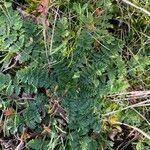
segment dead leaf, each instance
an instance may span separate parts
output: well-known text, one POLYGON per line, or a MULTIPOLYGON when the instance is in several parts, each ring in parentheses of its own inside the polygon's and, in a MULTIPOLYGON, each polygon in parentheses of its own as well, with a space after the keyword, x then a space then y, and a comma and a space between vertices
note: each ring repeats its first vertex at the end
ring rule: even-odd
POLYGON ((50 98, 51 98, 51 95, 49 89, 46 89, 46 96, 50 98))
POLYGON ((95 14, 99 16, 100 15, 105 11, 101 8, 96 8, 95 13, 95 14))
POLYGON ((42 126, 44 130, 43 129, 42 134, 48 133, 52 132, 51 131, 50 127, 43 124, 42 125, 42 126))
POLYGON ((21 138, 24 140, 31 138, 31 135, 29 133, 25 132, 22 136, 21 138))
POLYGON ((15 111, 11 106, 9 109, 8 107, 5 111, 4 109, 4 115, 7 117, 13 116, 12 115, 15 111))
POLYGON ((48 8, 49 0, 40 0, 39 7, 38 8, 38 12, 42 14, 47 14, 48 10, 48 8))
POLYGON ((108 135, 111 140, 114 141, 115 141, 115 138, 118 133, 118 130, 116 129, 112 129, 112 132, 108 135))
POLYGON ((0 141, 0 146, 1 146, 3 150, 15 150, 16 144, 17 141, 14 139, 6 140, 1 138, 0 141))
POLYGON ((57 104, 56 103, 52 103, 51 101, 51 106, 49 107, 48 114, 50 114, 54 113, 55 109, 56 111, 57 104))

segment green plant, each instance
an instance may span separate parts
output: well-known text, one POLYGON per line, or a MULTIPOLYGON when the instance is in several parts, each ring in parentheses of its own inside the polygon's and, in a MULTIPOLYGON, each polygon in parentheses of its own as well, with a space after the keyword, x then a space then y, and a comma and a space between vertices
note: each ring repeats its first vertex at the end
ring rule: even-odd
MULTIPOLYGON (((108 130, 105 124, 105 115, 103 114, 116 109, 122 109, 128 105, 128 102, 121 102, 119 103, 111 102, 111 98, 106 97, 115 93, 124 92, 136 84, 127 78, 131 76, 133 80, 139 74, 147 68, 149 64, 148 58, 146 53, 134 56, 129 61, 123 57, 125 46, 128 41, 127 39, 123 40, 114 33, 115 37, 109 30, 113 28, 109 21, 113 16, 113 5, 111 1, 78 1, 55 1, 50 9, 45 22, 40 24, 36 22, 21 17, 19 13, 11 8, 11 3, 3 1, 0 5, 0 55, 0 83, 1 119, 3 131, 0 131, 4 137, 10 137, 16 140, 15 136, 19 136, 21 140, 27 149, 46 149, 91 150, 106 147, 106 143, 108 149, 113 149, 114 143, 107 139, 106 135, 114 126, 111 120, 112 115, 107 121, 112 125, 108 130), (145 61, 142 63, 143 56, 140 55, 144 55, 145 61), (49 27, 47 27, 49 21, 49 27)), ((135 112, 127 110, 127 114, 122 117, 119 111, 116 120, 124 121, 130 123, 141 126, 140 118, 135 120, 135 112), (130 114, 132 119, 127 118, 130 114)), ((42 20, 42 15, 37 16, 42 20)))

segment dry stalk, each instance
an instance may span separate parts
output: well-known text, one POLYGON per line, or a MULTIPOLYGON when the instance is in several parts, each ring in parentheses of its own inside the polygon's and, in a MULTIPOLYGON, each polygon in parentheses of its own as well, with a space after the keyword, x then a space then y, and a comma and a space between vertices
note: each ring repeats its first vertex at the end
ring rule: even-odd
POLYGON ((143 8, 138 6, 131 2, 127 0, 122 0, 123 2, 139 10, 143 12, 149 16, 150 16, 150 11, 147 10, 143 8))
POLYGON ((125 92, 113 94, 108 96, 108 97, 112 98, 117 97, 124 97, 130 99, 128 98, 133 98, 133 97, 137 99, 142 98, 146 98, 150 97, 150 91, 149 90, 147 91, 139 91, 125 92))

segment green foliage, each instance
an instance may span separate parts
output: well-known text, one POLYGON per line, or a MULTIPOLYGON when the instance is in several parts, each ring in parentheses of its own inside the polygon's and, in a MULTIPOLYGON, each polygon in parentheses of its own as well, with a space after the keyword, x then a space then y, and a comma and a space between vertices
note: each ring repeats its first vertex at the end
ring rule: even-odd
POLYGON ((27 6, 26 10, 29 14, 30 12, 33 13, 37 13, 37 10, 39 2, 37 1, 29 0, 25 0, 25 2, 26 2, 28 6, 27 6))
POLYGON ((37 150, 47 150, 48 149, 47 144, 48 146, 48 141, 46 141, 39 139, 33 139, 35 140, 31 140, 27 143, 27 147, 30 149, 37 150))
MULTIPOLYGON (((112 13, 113 9, 111 1, 100 1, 95 2, 79 1, 71 1, 56 1, 53 12, 59 6, 57 19, 51 11, 48 15, 49 23, 55 22, 50 25, 47 31, 47 41, 43 38, 45 27, 22 17, 17 11, 12 9, 10 3, 3 2, 0 6, 0 72, 0 102, 2 103, 1 122, 7 121, 5 129, 0 132, 3 136, 11 137, 18 135, 23 138, 27 149, 40 150, 66 149, 71 150, 96 150, 100 147, 103 149, 108 144, 108 149, 112 149, 113 145, 112 141, 107 141, 105 135, 103 138, 101 135, 104 131, 102 113, 118 108, 120 104, 114 104, 110 102, 105 102, 107 96, 112 94, 126 91, 132 84, 128 78, 129 77, 135 78, 149 67, 149 57, 144 53, 137 55, 126 62, 122 55, 126 42, 112 35, 109 30, 113 26, 108 22, 112 17, 112 13), (7 112, 11 106, 14 112, 7 112), (95 11, 98 7, 100 14, 95 11), (143 55, 145 60, 142 63, 143 55)), ((141 126, 141 120, 135 118, 135 113, 129 111, 119 120, 141 126), (128 118, 129 114, 132 117, 128 118)), ((26 1, 31 5, 27 8, 29 12, 35 9, 35 4, 31 1, 26 1)), ((137 149, 143 145, 138 144, 137 149)), ((147 84, 149 80, 144 79, 147 84)))

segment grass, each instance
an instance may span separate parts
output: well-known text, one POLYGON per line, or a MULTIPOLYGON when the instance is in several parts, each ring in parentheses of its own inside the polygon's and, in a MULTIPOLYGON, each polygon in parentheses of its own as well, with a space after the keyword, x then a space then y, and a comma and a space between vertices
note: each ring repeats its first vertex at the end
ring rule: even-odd
MULTIPOLYGON (((129 77, 128 82, 129 80, 130 86, 129 91, 134 91, 138 90, 138 92, 134 95, 129 96, 127 95, 131 92, 125 94, 123 93, 119 93, 118 95, 123 95, 118 97, 117 93, 113 98, 113 95, 110 95, 111 99, 108 98, 110 105, 109 103, 109 108, 114 110, 107 112, 104 116, 104 122, 108 115, 109 116, 111 117, 116 116, 122 111, 125 113, 130 112, 130 116, 126 116, 130 118, 132 116, 131 113, 132 111, 139 115, 135 116, 138 117, 142 118, 141 119, 147 127, 147 129, 143 127, 139 127, 143 130, 142 133, 145 129, 149 132, 150 125, 149 120, 148 116, 147 118, 147 113, 149 113, 149 94, 143 94, 144 97, 140 97, 140 92, 146 92, 147 89, 149 89, 150 82, 149 77, 149 67, 144 67, 143 65, 147 58, 148 62, 150 60, 148 55, 144 55, 149 53, 149 47, 147 42, 148 42, 150 38, 150 34, 149 30, 150 22, 149 11, 148 11, 150 4, 147 0, 140 2, 142 1, 135 0, 137 1, 131 1, 134 3, 130 3, 130 2, 125 0, 124 2, 128 5, 124 5, 122 2, 118 2, 117 1, 116 6, 119 10, 118 16, 115 15, 116 18, 121 21, 122 28, 126 25, 126 29, 128 33, 127 35, 123 33, 122 29, 118 29, 117 33, 118 35, 118 31, 121 35, 122 39, 125 39, 126 43, 126 48, 124 49, 128 50, 123 54, 125 59, 126 59, 127 63, 129 77), (133 62, 136 62, 136 66, 132 67, 133 63, 129 63, 131 60, 131 58, 133 62), (139 61, 139 59, 144 56, 146 56, 147 57, 143 58, 143 62, 139 61), (113 109, 112 105, 115 105, 116 109, 113 109), (132 73, 136 71, 137 72, 136 74, 132 73), (134 74, 133 76, 130 74, 134 74)), ((130 128, 135 127, 135 129, 137 125, 131 127, 131 126, 120 122, 119 124, 126 125, 130 128)), ((142 144, 141 148, 135 147, 133 148, 137 149, 141 149, 145 147, 142 144)), ((149 138, 149 135, 146 135, 146 138, 149 138)), ((108 105, 106 105, 106 106, 108 110, 108 105)), ((137 143, 138 146, 138 142, 133 142, 137 143)), ((142 142, 146 141, 146 139, 142 142)))

